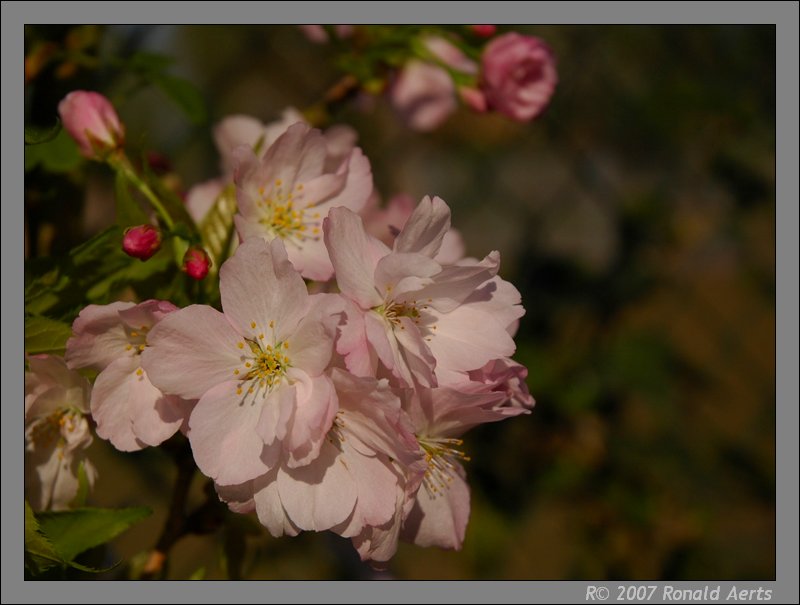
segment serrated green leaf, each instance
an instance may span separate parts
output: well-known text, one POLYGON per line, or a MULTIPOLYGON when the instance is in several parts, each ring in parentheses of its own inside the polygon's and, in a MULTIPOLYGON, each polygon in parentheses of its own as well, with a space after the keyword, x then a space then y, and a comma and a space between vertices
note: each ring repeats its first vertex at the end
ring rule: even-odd
POLYGON ((151 509, 144 507, 116 509, 82 508, 73 510, 41 513, 38 520, 41 530, 50 540, 54 549, 63 560, 71 561, 79 554, 89 549, 109 541, 135 524, 151 514, 151 509))
POLYGON ((206 122, 207 118, 207 112, 205 102, 201 94, 195 86, 185 79, 163 73, 152 73, 150 76, 151 81, 165 93, 186 115, 194 124, 202 124, 206 122))
POLYGON ((131 193, 130 184, 123 171, 117 171, 115 178, 116 218, 116 223, 123 227, 134 226, 144 224, 148 222, 148 218, 141 206, 134 198, 131 193))
POLYGON ((56 117, 56 121, 53 125, 44 127, 35 125, 25 125, 24 134, 25 145, 39 145, 53 140, 59 133, 62 127, 60 119, 56 117))
POLYGON ((27 316, 25 320, 25 352, 29 354, 40 354, 45 353, 59 355, 63 354, 67 340, 72 334, 71 327, 65 323, 40 316, 27 316))
POLYGON ((38 574, 56 565, 62 565, 63 561, 50 542, 42 533, 38 522, 31 507, 26 500, 25 505, 25 566, 31 573, 38 574))

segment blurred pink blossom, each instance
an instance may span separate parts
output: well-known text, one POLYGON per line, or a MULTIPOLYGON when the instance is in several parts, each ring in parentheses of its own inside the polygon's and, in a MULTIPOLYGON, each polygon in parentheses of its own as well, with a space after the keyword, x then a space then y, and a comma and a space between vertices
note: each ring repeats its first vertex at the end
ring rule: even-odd
POLYGON ((45 354, 26 357, 30 370, 25 372, 25 491, 26 497, 34 511, 66 509, 76 497, 79 489, 79 469, 82 464, 90 487, 95 482, 96 470, 86 456, 86 450, 92 442, 92 438, 86 416, 89 410, 89 400, 91 388, 88 381, 78 373, 68 369, 63 358, 45 354))
POLYGON ((530 121, 540 114, 548 104, 557 83, 557 74, 554 56, 545 42, 538 38, 511 32, 493 39, 484 50, 482 58, 481 88, 486 96, 489 108, 496 110, 517 121, 530 121))
POLYGON ((79 90, 70 93, 59 103, 58 110, 64 127, 70 135, 78 144, 81 154, 88 158, 102 160, 124 144, 125 134, 124 129, 113 106, 106 97, 96 92, 79 90))

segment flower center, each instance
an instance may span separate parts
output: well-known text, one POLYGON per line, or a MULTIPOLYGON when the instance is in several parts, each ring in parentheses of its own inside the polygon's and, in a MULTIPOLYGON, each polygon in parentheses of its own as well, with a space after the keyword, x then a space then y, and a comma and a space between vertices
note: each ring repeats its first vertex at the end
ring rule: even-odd
POLYGON ((146 349, 146 340, 147 334, 150 328, 148 326, 142 325, 137 329, 133 329, 126 327, 126 331, 128 343, 125 347, 125 350, 133 353, 133 355, 138 355, 146 349))
POLYGON ((373 308, 374 311, 386 318, 392 327, 398 327, 402 330, 406 328, 401 321, 402 316, 410 318, 420 331, 420 333, 429 343, 437 328, 434 322, 435 318, 428 310, 431 299, 427 299, 427 302, 420 303, 417 300, 397 302, 388 299, 391 294, 391 287, 387 287, 387 298, 383 305, 373 308))
MULTIPOLYGON (((81 412, 75 409, 67 407, 60 407, 48 415, 34 420, 30 425, 26 432, 30 447, 47 445, 57 441, 57 447, 62 450, 66 442, 63 433, 71 433, 75 431, 82 416, 81 412)), ((58 454, 63 459, 63 451, 58 454)))
POLYGON ((301 243, 308 239, 317 240, 321 237, 320 222, 321 215, 316 211, 310 215, 303 210, 295 208, 295 201, 302 198, 303 184, 297 185, 294 191, 284 189, 282 181, 278 178, 267 195, 265 186, 259 188, 260 199, 256 202, 261 211, 261 217, 258 221, 277 237, 297 243, 301 243))
POLYGON ((435 497, 448 488, 455 478, 458 461, 470 461, 470 458, 457 448, 463 445, 463 440, 452 438, 418 437, 418 441, 425 457, 428 467, 424 475, 423 482, 430 496, 435 497))
MULTIPOLYGON (((265 396, 282 381, 291 363, 287 353, 290 344, 286 341, 269 344, 264 342, 265 335, 262 331, 252 339, 245 339, 237 345, 243 352, 240 358, 242 366, 234 368, 233 373, 242 381, 237 390, 237 394, 242 394, 246 386, 248 395, 263 390, 263 396, 265 396), (249 348, 249 352, 245 351, 249 348)), ((256 322, 251 322, 251 328, 256 329, 256 322)), ((274 328, 274 322, 270 322, 270 328, 274 328)))

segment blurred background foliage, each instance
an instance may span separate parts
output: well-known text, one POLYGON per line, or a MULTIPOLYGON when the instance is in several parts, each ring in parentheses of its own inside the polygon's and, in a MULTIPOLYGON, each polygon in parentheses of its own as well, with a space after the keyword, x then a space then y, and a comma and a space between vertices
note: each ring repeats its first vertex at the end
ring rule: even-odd
MULTIPOLYGON (((215 531, 183 538, 174 549, 168 578, 341 579, 384 577, 407 579, 771 579, 775 573, 775 112, 775 32, 772 26, 519 26, 512 29, 544 38, 557 55, 560 81, 549 110, 531 125, 461 110, 436 132, 422 135, 405 128, 382 97, 363 97, 335 108, 332 120, 354 126, 384 200, 400 192, 443 196, 474 257, 498 248, 503 258, 502 275, 520 289, 527 312, 519 328, 517 359, 529 368, 528 386, 538 403, 532 415, 478 428, 467 436, 473 510, 463 551, 455 553, 403 545, 387 571, 379 574, 362 565, 347 541, 325 534, 275 539, 244 517, 215 531)), ((73 88, 95 89, 111 97, 126 125, 129 149, 157 151, 150 161, 179 192, 219 173, 210 127, 226 114, 245 113, 270 122, 287 106, 312 107, 338 78, 329 46, 311 44, 295 26, 29 27, 26 31, 26 124, 52 125, 58 101, 73 88)), ((48 152, 26 148, 26 258, 61 254, 114 222, 113 179, 103 166, 83 161, 58 137, 48 152)), ((151 506, 155 514, 93 557, 101 562, 132 561, 101 577, 130 577, 165 522, 175 467, 161 449, 123 455, 96 438, 92 454, 101 475, 89 503, 100 506, 151 506)), ((190 503, 203 503, 203 479, 197 475, 190 503)))

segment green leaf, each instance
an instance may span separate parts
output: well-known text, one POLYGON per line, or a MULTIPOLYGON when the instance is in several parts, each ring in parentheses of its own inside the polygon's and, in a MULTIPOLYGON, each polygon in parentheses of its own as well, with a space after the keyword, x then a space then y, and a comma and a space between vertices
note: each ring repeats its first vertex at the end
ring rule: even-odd
POLYGON ((83 508, 65 511, 40 513, 39 520, 41 530, 50 540, 54 549, 63 560, 71 561, 79 554, 91 548, 106 543, 151 514, 151 509, 144 507, 117 509, 83 508))
POLYGON ((58 135, 62 127, 60 119, 56 117, 56 121, 53 125, 45 127, 34 125, 26 125, 24 131, 25 145, 39 145, 51 141, 58 135))
POLYGON ((83 159, 78 150, 77 145, 65 130, 61 129, 54 138, 45 143, 25 146, 25 172, 29 171, 40 165, 46 170, 55 173, 69 172, 79 166, 83 159))
POLYGON ((206 122, 207 118, 207 112, 204 99, 196 87, 188 81, 182 78, 162 73, 151 73, 149 76, 152 82, 157 86, 180 108, 193 123, 198 124, 202 124, 206 122))
POLYGON ((147 52, 137 52, 128 60, 128 67, 132 70, 147 75, 154 73, 162 73, 173 63, 173 59, 165 55, 147 52))
POLYGON ((70 507, 75 508, 84 507, 87 499, 90 488, 89 479, 86 470, 86 461, 80 461, 78 468, 77 476, 78 480, 78 490, 75 497, 70 503, 70 507))
POLYGON ((27 500, 25 503, 25 566, 32 574, 38 574, 56 565, 62 565, 63 561, 50 542, 42 533, 38 522, 27 500))
POLYGON ((66 341, 72 334, 71 326, 66 323, 39 316, 27 316, 25 320, 25 352, 29 354, 40 354, 44 353, 60 355, 64 353, 66 341))
POLYGON ((194 572, 190 575, 189 580, 204 580, 206 576, 206 567, 200 567, 194 572))
POLYGON ((117 171, 115 178, 116 210, 116 221, 120 226, 125 227, 139 225, 149 222, 147 215, 140 205, 134 198, 131 193, 130 184, 123 171, 117 171))

